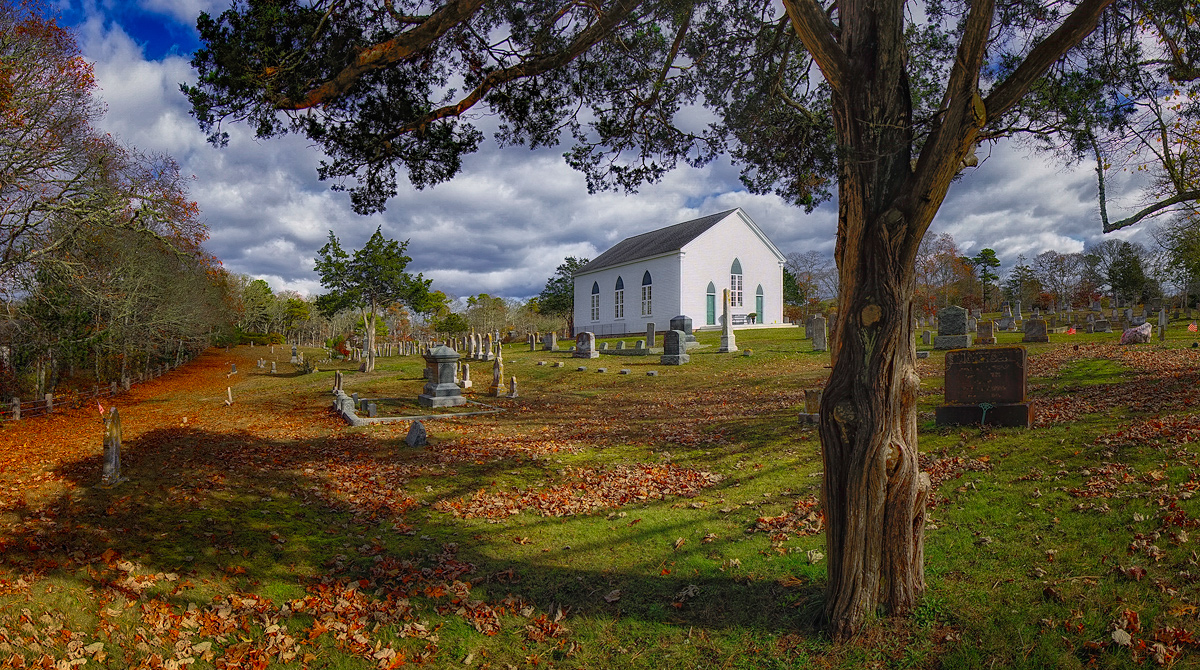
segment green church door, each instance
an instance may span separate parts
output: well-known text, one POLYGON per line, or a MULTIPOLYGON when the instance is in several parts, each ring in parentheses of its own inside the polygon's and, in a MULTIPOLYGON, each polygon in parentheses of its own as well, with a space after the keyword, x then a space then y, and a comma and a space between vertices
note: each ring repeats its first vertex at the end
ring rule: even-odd
POLYGON ((716 325, 716 307, 715 294, 709 292, 706 302, 707 307, 706 314, 706 325, 716 325))
POLYGON ((756 316, 757 314, 756 323, 764 323, 764 296, 759 294, 756 298, 756 316))

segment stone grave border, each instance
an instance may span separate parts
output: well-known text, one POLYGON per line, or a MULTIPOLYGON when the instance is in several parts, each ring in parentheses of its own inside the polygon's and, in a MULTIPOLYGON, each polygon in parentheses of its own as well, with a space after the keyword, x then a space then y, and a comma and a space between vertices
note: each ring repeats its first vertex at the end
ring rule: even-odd
MULTIPOLYGON (((363 426, 404 422, 454 418, 493 414, 507 411, 506 408, 498 407, 468 399, 467 404, 485 407, 490 409, 478 411, 447 414, 396 417, 382 417, 370 418, 357 416, 357 410, 347 410, 348 407, 353 407, 353 399, 339 389, 334 391, 333 408, 350 426, 363 426)), ((360 398, 360 403, 364 400, 403 400, 400 398, 376 398, 372 399, 360 398)))

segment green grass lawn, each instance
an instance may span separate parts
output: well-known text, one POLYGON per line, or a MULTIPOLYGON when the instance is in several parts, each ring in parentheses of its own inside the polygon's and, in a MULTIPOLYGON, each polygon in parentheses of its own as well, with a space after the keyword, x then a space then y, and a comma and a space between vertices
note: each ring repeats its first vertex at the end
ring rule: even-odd
MULTIPOLYGON (((565 352, 530 352, 524 343, 505 346, 505 375, 519 378, 519 399, 483 399, 491 364, 471 365, 477 399, 504 409, 501 414, 429 420, 430 446, 414 450, 404 444, 406 424, 347 428, 328 411, 332 370, 304 376, 248 374, 236 381, 234 408, 218 409, 226 381, 206 406, 192 389, 164 390, 154 411, 187 413, 189 421, 138 427, 140 405, 127 410, 126 483, 108 491, 95 486, 98 448, 24 472, 0 473, 6 495, 0 518, 0 666, 86 659, 86 667, 302 667, 639 668, 1001 668, 1187 666, 1200 662, 1193 641, 1200 564, 1188 535, 1199 533, 1196 399, 1200 357, 1182 323, 1166 344, 1112 347, 1119 334, 1052 336, 1049 344, 1030 345, 1030 395, 1041 418, 1033 430, 935 426, 931 414, 941 399, 943 351, 921 361, 920 450, 934 481, 926 539, 927 597, 910 617, 877 619, 851 643, 831 645, 820 625, 826 565, 817 509, 822 464, 815 428, 796 422, 805 389, 820 386, 828 374, 828 353, 814 352, 797 328, 738 331, 738 345, 754 355, 716 353, 720 333, 700 333, 689 366, 660 366, 656 356, 573 359, 565 352)), ((370 397, 415 398, 423 383, 421 358, 385 358, 371 375, 345 368, 344 389, 370 397)), ((0 430, 4 440, 34 439, 28 422, 0 430)), ((1021 334, 999 333, 1001 345, 1018 342, 1021 334)), ((250 361, 262 352, 237 350, 250 361)))

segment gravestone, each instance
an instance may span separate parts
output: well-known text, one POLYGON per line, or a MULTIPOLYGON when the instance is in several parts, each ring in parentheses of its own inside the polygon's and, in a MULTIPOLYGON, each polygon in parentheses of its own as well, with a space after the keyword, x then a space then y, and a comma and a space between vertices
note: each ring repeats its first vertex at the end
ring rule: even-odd
POLYGON ((723 310, 720 348, 718 350, 719 353, 728 353, 737 351, 736 339, 733 330, 730 312, 730 296, 729 289, 723 289, 723 310))
POLYGON ((294 344, 291 348, 291 355, 290 362, 293 364, 297 364, 301 361, 298 355, 298 349, 294 344))
POLYGON ((112 407, 107 416, 102 416, 104 428, 103 447, 104 451, 101 478, 101 487, 110 488, 125 480, 121 475, 120 452, 122 435, 120 415, 116 407, 112 407))
POLYGON ((970 333, 977 333, 978 329, 978 322, 977 318, 973 317, 968 317, 967 322, 967 331, 970 333))
POLYGON ((517 385, 517 380, 516 376, 511 376, 510 378, 508 398, 518 398, 517 385))
POLYGON ((1045 320, 1035 318, 1026 320, 1024 324, 1024 331, 1023 342, 1049 342, 1047 324, 1045 320))
POLYGON ((990 320, 980 320, 977 325, 977 343, 980 345, 996 345, 996 338, 994 333, 995 327, 995 323, 990 320))
POLYGON ((449 347, 439 346, 432 349, 424 357, 430 380, 423 386, 423 393, 418 396, 418 403, 424 407, 452 407, 464 405, 468 401, 461 394, 461 390, 456 381, 456 368, 460 356, 449 347))
POLYGON ((276 374, 277 372, 276 362, 272 360, 271 365, 271 374, 276 374))
POLYGON ((607 342, 602 342, 600 345, 600 350, 603 351, 607 351, 609 348, 609 343, 607 342))
POLYGON ((646 346, 652 348, 656 346, 656 324, 653 322, 648 322, 646 326, 646 346))
POLYGON ((647 348, 646 340, 637 340, 634 348, 639 350, 647 348))
POLYGON ((427 446, 427 432, 421 421, 413 421, 406 436, 405 441, 408 446, 413 448, 427 446))
POLYGON ((618 341, 616 346, 616 350, 623 350, 626 348, 626 344, 624 340, 619 340, 621 341, 618 341))
POLYGON ((681 330, 670 330, 665 333, 663 338, 664 352, 660 359, 660 363, 664 365, 681 365, 690 362, 690 357, 686 352, 686 334, 681 330))
POLYGON ((1094 321, 1093 327, 1095 332, 1108 333, 1112 333, 1113 331, 1110 321, 1102 319, 1094 321))
POLYGON ((543 338, 543 351, 558 351, 557 342, 557 336, 555 332, 548 332, 543 338))
POLYGON ((1159 337, 1160 341, 1165 341, 1166 328, 1168 324, 1167 314, 1165 308, 1161 308, 1158 317, 1159 337))
POLYGON ((531 333, 527 338, 527 343, 529 347, 529 352, 534 352, 536 349, 536 343, 534 335, 531 333))
POLYGON ((802 423, 818 423, 819 419, 819 411, 823 390, 821 389, 805 389, 805 411, 799 414, 799 421, 802 423))
POLYGON ((930 330, 922 330, 921 336, 922 344, 926 346, 930 345, 932 341, 932 334, 930 330))
POLYGON ((1025 320, 1022 313, 1021 302, 1017 300, 1014 307, 1014 318, 1018 320, 1025 320))
POLYGON ((693 328, 692 319, 683 314, 670 319, 670 328, 673 330, 680 330, 684 332, 685 336, 684 341, 687 348, 695 346, 696 339, 693 333, 693 328))
POLYGON ((488 333, 484 338, 480 352, 479 360, 486 361, 492 361, 496 358, 494 351, 498 346, 497 340, 493 339, 492 333, 488 333))
POLYGON ((1003 314, 1001 318, 995 322, 995 327, 1000 330, 1011 331, 1015 329, 1015 317, 1013 317, 1011 306, 1006 303, 1003 307, 1003 314))
POLYGON ((469 364, 465 362, 461 364, 461 377, 458 383, 459 387, 464 390, 472 388, 473 384, 472 380, 470 378, 470 369, 469 364))
POLYGON ((934 341, 934 349, 952 349, 965 348, 971 345, 972 337, 969 333, 967 327, 968 311, 964 308, 952 305, 944 308, 938 312, 938 334, 934 341))
POLYGON ((812 316, 812 326, 811 331, 812 351, 828 351, 826 327, 826 319, 820 314, 812 316))
POLYGON ((985 349, 947 351, 945 362, 945 404, 936 408, 935 416, 937 425, 983 425, 1032 427, 1032 406, 1027 400, 1027 353, 1023 347, 996 347, 985 349))
POLYGON ((576 343, 574 352, 572 356, 578 358, 597 358, 601 355, 596 350, 595 337, 594 333, 585 331, 578 334, 575 339, 576 343))
POLYGON ((488 392, 488 396, 498 398, 503 396, 504 374, 502 352, 499 352, 494 361, 493 370, 493 380, 488 392))

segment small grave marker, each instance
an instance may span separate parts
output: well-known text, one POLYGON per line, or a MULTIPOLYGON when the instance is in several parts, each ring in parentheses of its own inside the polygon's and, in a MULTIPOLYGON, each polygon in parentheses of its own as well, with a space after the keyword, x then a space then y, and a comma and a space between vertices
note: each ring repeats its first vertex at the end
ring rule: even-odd
POLYGON ((936 408, 935 414, 937 425, 967 425, 974 424, 1030 427, 1032 423, 1032 407, 1026 398, 1027 376, 1027 353, 1023 347, 998 347, 986 349, 949 351, 946 355, 945 390, 945 405, 936 408))

